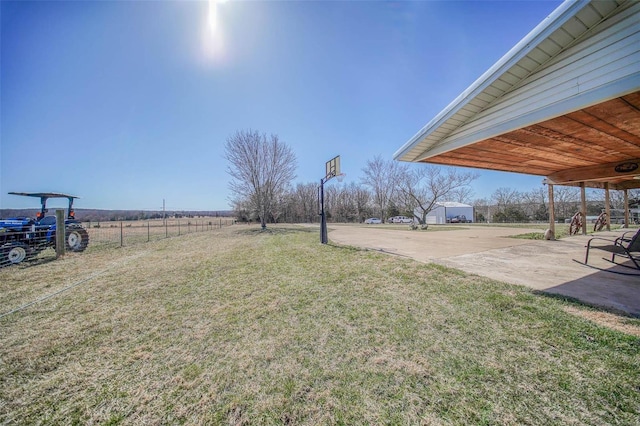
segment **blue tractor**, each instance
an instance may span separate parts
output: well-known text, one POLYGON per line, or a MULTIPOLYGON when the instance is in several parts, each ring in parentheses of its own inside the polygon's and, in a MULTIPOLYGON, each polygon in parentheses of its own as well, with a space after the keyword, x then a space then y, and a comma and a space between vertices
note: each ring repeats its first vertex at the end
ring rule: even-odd
POLYGON ((66 194, 56 193, 33 193, 11 192, 9 194, 41 198, 41 209, 36 218, 20 217, 5 219, 0 219, 0 267, 21 263, 23 261, 34 257, 47 248, 56 248, 56 216, 47 216, 46 202, 50 198, 67 198, 69 202, 67 216, 65 220, 65 247, 67 251, 80 252, 85 250, 89 242, 89 234, 75 218, 75 213, 73 209, 73 200, 79 197, 66 194))

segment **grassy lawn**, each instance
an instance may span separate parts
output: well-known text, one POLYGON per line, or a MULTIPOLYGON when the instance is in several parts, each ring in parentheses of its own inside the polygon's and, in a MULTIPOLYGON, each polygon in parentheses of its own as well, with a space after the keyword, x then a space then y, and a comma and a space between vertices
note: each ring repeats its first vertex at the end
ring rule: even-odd
MULTIPOLYGON (((475 224, 472 226, 486 226, 499 227, 503 226, 513 228, 521 227, 531 229, 539 229, 539 232, 532 232, 514 236, 512 238, 533 239, 537 239, 541 240, 544 239, 544 231, 549 228, 549 224, 500 224, 494 223, 492 224, 475 224)), ((569 237, 569 231, 570 225, 563 223, 555 225, 555 238, 558 239, 569 237)), ((592 234, 596 233, 593 228, 593 224, 589 223, 587 226, 587 234, 592 234)), ((615 224, 610 225, 612 231, 615 230, 621 229, 623 225, 615 224)), ((636 229, 637 225, 631 225, 629 229, 636 229)))
POLYGON ((25 268, 15 267, 0 270, 0 315, 59 290, 60 294, 0 318, 0 423, 26 424, 452 424, 630 424, 640 424, 640 338, 605 328, 570 313, 583 308, 558 299, 537 296, 525 288, 503 284, 442 267, 345 247, 320 246, 316 229, 277 226, 265 232, 240 225, 218 231, 206 232, 119 249, 99 250, 25 268))

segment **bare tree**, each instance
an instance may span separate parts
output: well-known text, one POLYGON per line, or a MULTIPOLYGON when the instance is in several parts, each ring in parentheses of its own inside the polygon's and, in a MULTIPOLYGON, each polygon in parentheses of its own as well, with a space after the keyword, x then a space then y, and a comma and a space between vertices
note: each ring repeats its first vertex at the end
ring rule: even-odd
POLYGON ((369 203, 371 197, 366 188, 354 182, 348 184, 334 185, 325 189, 325 210, 329 218, 334 222, 363 222, 365 218, 371 216, 372 212, 369 203))
POLYGON ((367 190, 353 182, 349 183, 351 184, 338 186, 338 198, 336 206, 336 210, 334 216, 334 220, 340 222, 362 222, 365 218, 367 207, 367 203, 369 199, 369 194, 367 190))
POLYGON ((275 203, 285 191, 290 183, 295 177, 296 157, 290 148, 284 143, 280 142, 277 135, 273 135, 269 138, 264 134, 249 130, 250 131, 238 131, 227 139, 225 146, 225 157, 229 162, 228 172, 232 179, 229 186, 237 200, 245 199, 257 214, 264 229, 269 215, 277 211, 275 203))
POLYGON ((253 218, 251 209, 246 199, 235 198, 231 200, 233 207, 234 213, 237 220, 241 222, 250 222, 253 218))
POLYGON ((610 201, 611 205, 610 207, 614 209, 623 209, 624 207, 624 192, 622 191, 621 191, 614 190, 610 191, 610 201))
POLYGON ((522 208, 525 214, 530 218, 537 221, 544 221, 548 220, 548 208, 547 204, 548 194, 548 189, 541 187, 539 187, 528 192, 523 192, 521 195, 522 208))
POLYGON ((399 179, 406 169, 406 167, 392 160, 385 160, 379 155, 372 160, 368 160, 366 166, 363 170, 364 176, 361 182, 372 189, 373 201, 380 214, 380 218, 384 221, 388 204, 395 194, 399 179))
POLYGON ((576 212, 579 207, 580 192, 579 188, 573 187, 556 185, 554 188, 554 192, 555 218, 562 219, 571 218, 574 213, 576 212))
POLYGON ((348 188, 352 193, 356 204, 357 216, 357 222, 364 222, 367 216, 369 216, 370 208, 371 193, 367 189, 362 187, 358 185, 353 182, 352 181, 348 188))
POLYGON ((338 185, 328 185, 324 189, 325 213, 328 221, 335 221, 336 217, 338 213, 338 207, 340 200, 340 191, 338 185))
POLYGON ((489 200, 485 198, 474 199, 473 203, 475 216, 474 221, 480 222, 484 222, 491 223, 491 204, 489 200))
POLYGON ((399 186, 405 208, 411 208, 414 216, 417 217, 421 224, 425 224, 428 213, 435 208, 438 202, 447 201, 448 197, 452 197, 462 189, 469 186, 479 175, 474 172, 461 172, 453 168, 445 168, 437 166, 428 165, 417 168, 411 170, 407 169, 402 175, 399 186))
POLYGON ((494 192, 491 197, 499 209, 504 209, 509 206, 520 203, 522 199, 522 194, 513 188, 501 187, 494 192))
POLYGON ((270 202, 269 216, 274 223, 278 223, 281 217, 286 214, 286 205, 290 192, 291 191, 279 191, 275 193, 271 203, 270 202))
POLYGON ((294 193, 294 198, 296 205, 297 216, 299 217, 299 221, 309 223, 313 223, 318 215, 318 185, 315 183, 308 183, 306 184, 298 183, 294 193))
POLYGON ((453 201, 466 204, 470 204, 474 194, 473 188, 469 186, 466 186, 455 189, 452 193, 450 197, 450 201, 453 201))
POLYGON ((490 196, 496 205, 496 210, 493 216, 493 222, 525 222, 529 220, 528 217, 522 207, 523 195, 522 193, 512 188, 500 187, 490 196))

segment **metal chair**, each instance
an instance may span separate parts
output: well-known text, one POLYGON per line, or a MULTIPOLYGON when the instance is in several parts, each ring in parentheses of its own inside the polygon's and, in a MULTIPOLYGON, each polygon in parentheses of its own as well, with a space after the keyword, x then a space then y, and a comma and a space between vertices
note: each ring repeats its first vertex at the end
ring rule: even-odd
POLYGON ((611 262, 623 266, 634 269, 631 266, 625 265, 615 262, 615 257, 618 256, 623 257, 632 261, 636 269, 640 270, 640 228, 636 231, 630 231, 626 232, 614 240, 600 237, 592 237, 587 243, 586 248, 585 265, 589 264, 588 263, 590 248, 602 250, 612 253, 611 262), (600 240, 610 243, 605 245, 592 245, 592 242, 600 240))

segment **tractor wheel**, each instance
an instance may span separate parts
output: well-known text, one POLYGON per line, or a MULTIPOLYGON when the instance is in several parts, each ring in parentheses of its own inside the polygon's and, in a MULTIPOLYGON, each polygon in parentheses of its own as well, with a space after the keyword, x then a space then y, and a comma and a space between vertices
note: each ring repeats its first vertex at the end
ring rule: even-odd
POLYGON ((89 241, 89 236, 87 232, 84 228, 71 228, 66 230, 65 239, 65 244, 66 250, 76 252, 81 252, 85 250, 88 245, 89 241))
POLYGON ((22 243, 15 242, 3 245, 0 249, 0 266, 7 266, 13 264, 19 264, 27 258, 28 250, 28 246, 22 243))

